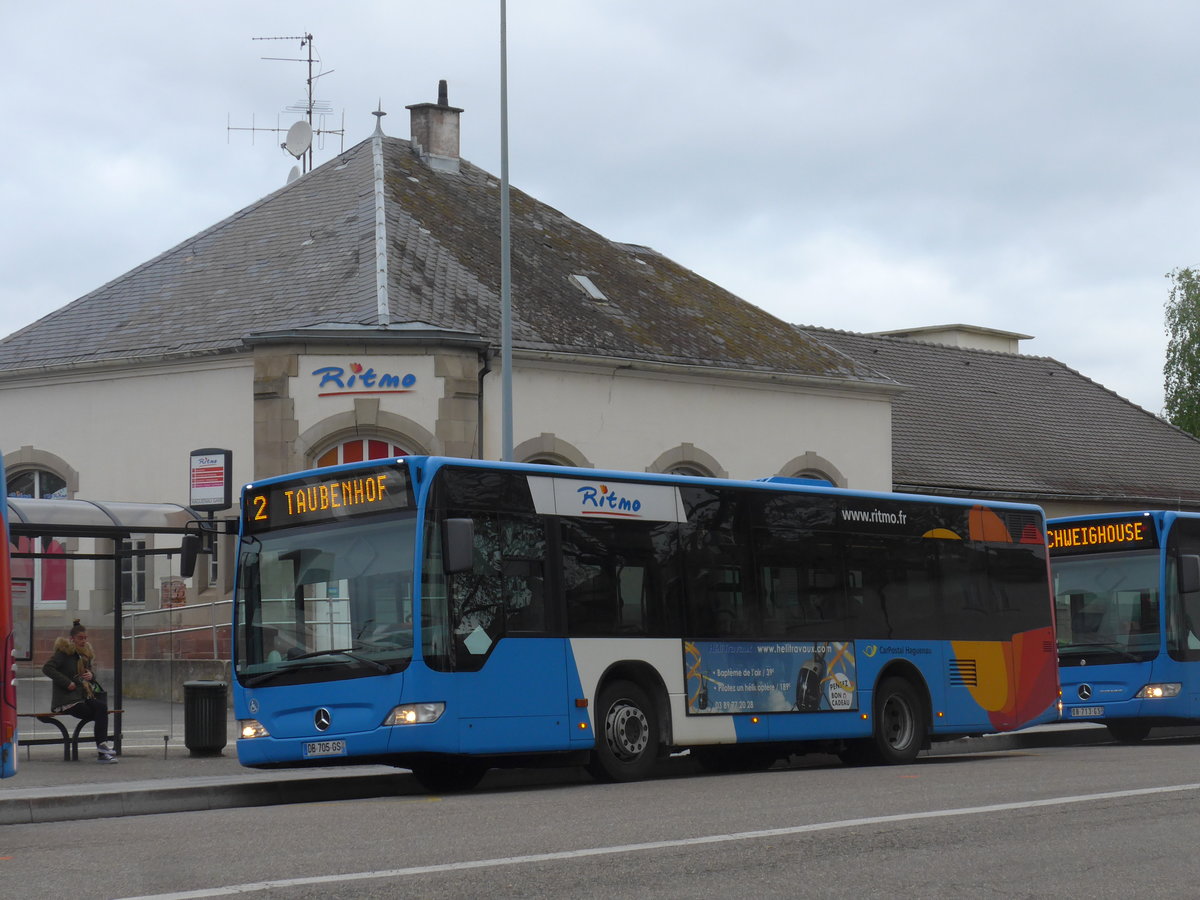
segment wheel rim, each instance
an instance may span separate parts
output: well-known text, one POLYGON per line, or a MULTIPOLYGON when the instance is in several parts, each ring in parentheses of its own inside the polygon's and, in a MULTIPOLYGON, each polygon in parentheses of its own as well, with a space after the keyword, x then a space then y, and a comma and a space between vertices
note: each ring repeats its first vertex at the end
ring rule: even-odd
POLYGON ((882 712, 882 728, 884 739, 889 747, 898 751, 904 750, 913 742, 915 731, 915 716, 911 706, 904 697, 894 694, 886 698, 882 712))
POLYGON ((618 700, 612 704, 606 717, 605 737, 607 745, 615 757, 623 761, 631 761, 638 758, 645 750, 649 741, 649 722, 644 712, 627 700, 618 700))

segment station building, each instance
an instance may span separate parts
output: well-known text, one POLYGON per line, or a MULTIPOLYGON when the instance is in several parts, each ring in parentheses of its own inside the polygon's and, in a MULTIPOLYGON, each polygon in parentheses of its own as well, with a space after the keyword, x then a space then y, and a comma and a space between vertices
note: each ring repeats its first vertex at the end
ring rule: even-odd
MULTIPOLYGON (((500 182, 459 156, 459 114, 442 93, 439 102, 411 105, 411 140, 388 137, 379 126, 369 138, 161 255, 0 341, 0 400, 10 492, 17 497, 187 505, 189 452, 202 447, 229 450, 236 484, 313 466, 402 454, 501 457, 501 285, 500 182)), ((891 485, 891 402, 899 388, 894 381, 644 246, 612 241, 515 189, 511 191, 513 459, 583 466, 752 478, 781 474, 819 477, 847 487, 886 491, 891 485)), ((110 617, 117 589, 125 611, 153 610, 175 578, 172 559, 131 554, 121 580, 57 566, 55 560, 17 559, 34 595, 36 643, 46 644, 78 615, 95 631, 110 617)), ((232 541, 225 540, 211 565, 187 586, 187 606, 230 597, 232 541)), ((152 552, 162 541, 147 534, 128 549, 152 552)))
MULTIPOLYGON (((177 523, 189 500, 188 455, 197 448, 221 448, 231 453, 235 486, 288 471, 397 454, 437 454, 495 459, 501 457, 501 207, 499 179, 459 157, 460 108, 450 107, 443 87, 438 102, 410 105, 411 139, 388 137, 378 123, 371 137, 168 251, 0 341, 0 410, 9 492, 15 497, 156 505, 156 514, 177 523)), ((513 459, 602 468, 753 478, 774 475, 819 477, 842 487, 1017 500, 1042 504, 1050 515, 1143 506, 1200 509, 1200 442, 1054 360, 1019 353, 1021 335, 962 325, 865 335, 785 323, 645 246, 610 240, 516 189, 511 189, 513 459)), ((135 531, 110 543, 91 566, 54 556, 89 549, 82 537, 26 539, 14 568, 32 602, 33 661, 79 616, 95 634, 113 633, 115 597, 120 594, 126 658, 227 659, 234 540, 219 540, 207 565, 184 583, 178 576, 177 535, 135 531)))

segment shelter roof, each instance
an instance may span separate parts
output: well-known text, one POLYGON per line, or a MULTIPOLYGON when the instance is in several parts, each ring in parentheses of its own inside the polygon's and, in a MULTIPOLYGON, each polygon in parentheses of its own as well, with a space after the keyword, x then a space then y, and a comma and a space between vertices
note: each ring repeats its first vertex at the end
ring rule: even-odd
POLYGON ((189 530, 188 525, 199 521, 195 513, 179 505, 104 501, 20 498, 9 496, 7 500, 10 528, 13 534, 47 534, 59 537, 116 537, 137 533, 182 533, 196 530, 194 523, 189 530))

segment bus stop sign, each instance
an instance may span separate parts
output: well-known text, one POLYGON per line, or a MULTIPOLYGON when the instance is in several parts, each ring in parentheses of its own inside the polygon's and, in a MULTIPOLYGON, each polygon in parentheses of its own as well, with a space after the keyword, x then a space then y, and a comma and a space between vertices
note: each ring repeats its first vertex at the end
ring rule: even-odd
POLYGON ((191 451, 189 471, 190 497, 189 506, 194 510, 202 512, 213 512, 230 508, 232 504, 231 482, 232 478, 232 452, 226 449, 206 448, 191 451))

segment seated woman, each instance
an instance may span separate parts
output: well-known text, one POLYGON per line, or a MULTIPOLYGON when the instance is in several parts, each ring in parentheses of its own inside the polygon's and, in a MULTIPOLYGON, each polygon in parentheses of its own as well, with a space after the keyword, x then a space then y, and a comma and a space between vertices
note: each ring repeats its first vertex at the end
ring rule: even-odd
POLYGON ((118 763, 116 755, 108 743, 108 711, 104 690, 94 674, 95 654, 89 642, 86 628, 75 618, 68 637, 56 638, 53 656, 43 665, 43 673, 53 681, 51 708, 54 713, 65 713, 86 721, 93 721, 99 763, 118 763))

